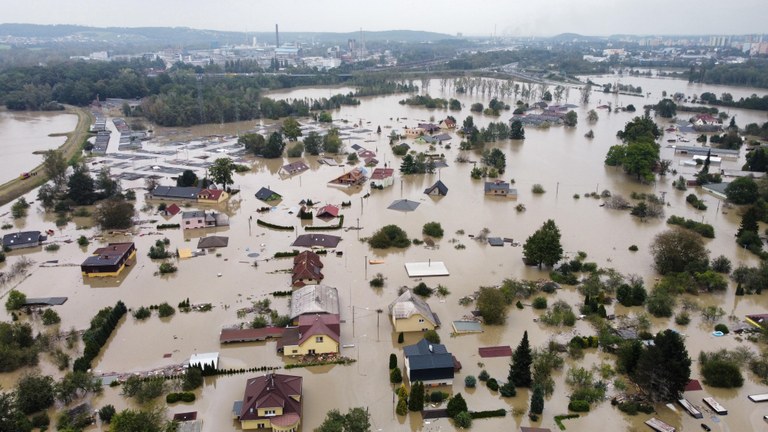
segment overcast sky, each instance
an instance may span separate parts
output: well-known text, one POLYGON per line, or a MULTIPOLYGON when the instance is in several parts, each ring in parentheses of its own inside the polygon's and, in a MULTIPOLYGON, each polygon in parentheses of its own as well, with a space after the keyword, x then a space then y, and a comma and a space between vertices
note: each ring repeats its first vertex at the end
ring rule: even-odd
POLYGON ((346 32, 360 30, 423 30, 450 34, 485 35, 546 36, 569 32, 587 35, 637 34, 741 34, 765 32, 768 28, 768 0, 474 0, 359 0, 355 2, 344 0, 36 0, 0 0, 1 21, 7 23, 72 24, 101 27, 115 26, 134 27, 178 27, 238 31, 273 31, 276 22, 282 31, 346 32))

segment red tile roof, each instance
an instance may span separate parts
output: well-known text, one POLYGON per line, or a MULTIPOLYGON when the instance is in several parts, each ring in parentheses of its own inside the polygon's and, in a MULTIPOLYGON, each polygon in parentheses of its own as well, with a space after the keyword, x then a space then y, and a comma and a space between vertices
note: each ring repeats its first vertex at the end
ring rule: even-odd
POLYGON ((512 357, 512 350, 510 346, 495 346, 493 347, 483 347, 478 349, 480 356, 484 358, 493 357, 512 357))
POLYGON ((394 173, 394 169, 390 168, 375 168, 371 176, 371 180, 381 180, 387 178, 392 177, 394 173))
POLYGON ((247 381, 244 394, 242 407, 239 416, 239 420, 252 420, 259 419, 258 408, 279 406, 283 407, 283 416, 269 416, 270 421, 275 424, 286 422, 287 425, 293 424, 301 415, 302 377, 273 373, 260 377, 252 378, 247 381), (290 422, 291 418, 295 421, 290 422))
POLYGON ((176 203, 170 204, 172 205, 167 206, 165 211, 169 214, 173 216, 177 215, 181 210, 181 209, 176 203))
POLYGON ((276 327, 263 327, 265 328, 253 329, 222 329, 220 336, 220 343, 248 342, 265 340, 269 338, 275 338, 282 337, 285 330, 284 328, 276 327))
POLYGON ((299 327, 300 337, 298 341, 299 345, 303 343, 310 338, 316 336, 328 336, 338 343, 340 338, 339 323, 339 316, 335 314, 325 314, 321 315, 303 315, 299 317, 299 327))
POLYGON ((331 205, 327 205, 318 209, 316 213, 318 217, 329 216, 333 217, 337 217, 339 213, 339 209, 337 206, 331 205))
POLYGON ((198 195, 199 200, 200 199, 213 200, 219 200, 220 197, 223 192, 223 190, 219 189, 203 189, 198 195))

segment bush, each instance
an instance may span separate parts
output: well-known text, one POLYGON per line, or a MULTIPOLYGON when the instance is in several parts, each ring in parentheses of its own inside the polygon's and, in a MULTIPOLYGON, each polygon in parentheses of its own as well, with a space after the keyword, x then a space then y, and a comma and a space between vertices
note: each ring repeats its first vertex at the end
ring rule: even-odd
POLYGON ((89 244, 89 240, 83 235, 82 235, 78 238, 77 242, 79 246, 86 246, 89 244))
POLYGON ((715 325, 714 330, 722 332, 724 334, 728 334, 729 332, 729 331, 728 327, 724 324, 720 323, 720 324, 715 325))
POLYGON ((500 393, 502 397, 512 397, 516 396, 516 388, 513 382, 507 382, 500 387, 500 393))
POLYGON ((171 316, 175 314, 175 309, 166 302, 164 302, 158 306, 158 313, 161 318, 171 316))
POLYGON ((469 388, 475 388, 476 386, 477 379, 472 375, 468 375, 467 377, 466 375, 464 382, 465 382, 465 386, 469 388))
POLYGON ((534 184, 532 187, 532 193, 537 194, 542 194, 546 192, 542 185, 540 184, 534 184))
POLYGON ((446 408, 449 417, 455 418, 459 413, 468 411, 467 405, 461 393, 456 393, 449 401, 446 408))
POLYGON ((50 424, 50 419, 47 412, 42 412, 33 416, 31 420, 32 427, 38 428, 45 431, 50 424))
POLYGON ((178 269, 174 264, 167 262, 165 262, 160 264, 159 269, 159 273, 162 274, 166 274, 175 273, 178 269))
POLYGON ((633 244, 634 245, 629 246, 629 251, 633 251, 634 252, 638 251, 638 247, 637 246, 633 244))
POLYGON ((397 384, 402 383, 403 379, 402 378, 402 373, 400 369, 401 368, 396 367, 390 370, 390 383, 397 384))
POLYGON ((400 344, 402 344, 404 341, 404 336, 403 332, 401 332, 398 334, 398 338, 397 342, 400 344))
POLYGON ((732 266, 731 262, 726 256, 721 255, 711 261, 711 266, 712 270, 719 273, 727 274, 731 272, 732 266))
POLYGON ((498 410, 475 411, 469 413, 473 419, 479 419, 497 417, 505 417, 507 411, 504 409, 496 409, 498 410))
POLYGON ((391 353, 389 359, 389 368, 390 370, 398 367, 397 355, 395 353, 391 353))
POLYGON ((42 323, 45 325, 50 325, 59 323, 61 321, 60 317, 57 312, 49 308, 44 311, 42 315, 42 323))
POLYGON ((388 225, 383 227, 372 235, 368 240, 370 246, 375 249, 385 249, 390 247, 407 248, 411 243, 406 233, 401 228, 396 225, 388 225))
POLYGON ((116 410, 114 406, 109 404, 101 408, 98 413, 99 417, 101 421, 108 424, 116 413, 116 410))
POLYGON ((448 393, 446 393, 439 391, 434 391, 429 394, 429 400, 434 403, 441 403, 446 399, 449 397, 448 393))
POLYGON ((743 386, 744 379, 738 365, 733 362, 725 360, 710 360, 702 365, 701 370, 706 384, 714 387, 725 388, 734 388, 743 386))
POLYGON ((133 312, 134 319, 143 320, 150 317, 151 313, 150 309, 143 306, 142 306, 133 312))
POLYGON ((453 418, 454 422, 457 427, 467 429, 471 427, 472 423, 472 418, 470 414, 466 411, 462 411, 453 418))
POLYGON ((413 288, 413 292, 418 295, 424 297, 429 297, 433 294, 434 290, 428 286, 423 282, 420 282, 418 285, 413 288))
POLYGON ((584 400, 573 400, 569 403, 568 408, 570 411, 579 412, 587 412, 590 410, 590 406, 588 402, 584 400))
POLYGON ((690 323, 691 319, 689 313, 685 311, 682 311, 676 315, 675 318, 675 323, 679 325, 687 325, 690 323))
POLYGON ((378 273, 370 280, 369 285, 374 288, 381 288, 384 286, 384 282, 385 282, 383 274, 379 273, 378 273))
POLYGON ((495 378, 491 378, 486 381, 486 386, 492 391, 498 391, 500 386, 495 378))
POLYGON ((547 307, 547 299, 544 297, 540 296, 538 297, 537 297, 533 300, 532 305, 534 309, 546 309, 547 307))
POLYGON ((483 369, 478 376, 478 379, 483 382, 487 382, 490 377, 489 373, 484 369, 483 369))
POLYGON ((439 222, 428 222, 423 227, 422 233, 431 237, 440 238, 444 236, 444 231, 439 222))
POLYGON ((439 344, 440 342, 440 337, 438 333, 434 330, 429 330, 424 333, 424 339, 431 343, 435 344, 439 344))
POLYGON ((52 252, 58 251, 60 249, 60 245, 56 243, 53 243, 46 245, 44 248, 45 251, 52 252))

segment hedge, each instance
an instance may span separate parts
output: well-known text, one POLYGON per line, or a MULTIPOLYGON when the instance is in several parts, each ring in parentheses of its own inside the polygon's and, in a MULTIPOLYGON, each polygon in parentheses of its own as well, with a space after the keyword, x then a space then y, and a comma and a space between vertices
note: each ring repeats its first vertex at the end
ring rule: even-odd
POLYGON ((274 254, 274 258, 285 258, 294 257, 298 255, 300 251, 296 250, 292 250, 291 252, 278 252, 274 254))
POLYGON ((505 409, 499 409, 495 410, 475 411, 470 411, 469 413, 472 419, 479 419, 495 417, 505 417, 507 412, 505 409))
POLYGON ((166 403, 170 404, 175 403, 180 401, 183 402, 191 402, 195 401, 196 397, 193 392, 180 392, 176 393, 169 393, 166 397, 166 403))
POLYGON ((590 408, 589 402, 588 402, 584 400, 573 400, 569 403, 568 408, 570 411, 581 412, 587 412, 591 409, 590 408))
POLYGON ((339 221, 337 225, 325 226, 306 226, 305 229, 307 231, 334 230, 341 229, 343 225, 344 219, 344 215, 340 215, 342 216, 339 216, 339 221))
POLYGON ((348 365, 355 362, 355 359, 343 358, 334 360, 326 361, 319 360, 305 363, 301 363, 289 364, 285 365, 285 369, 291 369, 296 368, 316 366, 332 364, 348 365))
POLYGON ((116 327, 120 319, 128 310, 122 301, 118 301, 114 307, 103 308, 92 318, 90 327, 83 334, 82 339, 85 344, 83 355, 74 361, 73 368, 74 371, 78 371, 85 372, 91 369, 91 363, 95 357, 97 357, 101 349, 109 338, 116 327))
POLYGON ((180 224, 160 224, 155 227, 159 230, 170 229, 175 229, 180 228, 180 224))
POLYGON ((294 230, 294 226, 283 226, 274 224, 264 221, 260 219, 257 219, 257 225, 269 228, 280 230, 289 230, 293 231, 294 230))
POLYGON ((560 430, 564 430, 566 429, 562 422, 562 420, 564 420, 581 417, 580 416, 579 414, 569 414, 565 415, 558 415, 554 417, 555 422, 560 429, 560 430))

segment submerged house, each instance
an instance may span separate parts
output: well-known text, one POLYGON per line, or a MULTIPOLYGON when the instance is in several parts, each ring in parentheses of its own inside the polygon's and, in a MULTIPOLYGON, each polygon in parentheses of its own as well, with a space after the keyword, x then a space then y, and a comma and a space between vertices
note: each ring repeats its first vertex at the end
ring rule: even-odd
POLYGON ((371 187, 379 187, 383 188, 391 186, 394 184, 394 169, 390 168, 375 168, 372 173, 371 178, 371 187))
POLYGON ((290 176, 302 173, 310 168, 307 165, 304 161, 299 161, 291 163, 282 166, 279 171, 279 175, 290 176))
POLYGON ((447 186, 439 179, 435 184, 424 190, 424 194, 435 196, 446 196, 448 192, 447 186))
POLYGON ((447 118, 441 121, 440 121, 438 126, 442 129, 455 129, 456 127, 456 121, 452 118, 447 118))
POLYGON ((304 251, 295 257, 292 273, 292 286, 297 287, 302 287, 306 285, 315 285, 320 283, 324 277, 321 271, 323 265, 319 257, 316 253, 309 251, 304 251))
POLYGON ((104 247, 95 250, 92 256, 88 257, 81 265, 81 271, 84 276, 95 277, 102 277, 117 276, 123 271, 127 264, 128 260, 135 259, 136 255, 135 243, 125 243, 111 243, 104 247))
POLYGON ((337 288, 324 285, 309 285, 296 290, 292 293, 290 307, 290 318, 296 322, 297 318, 303 315, 332 314, 339 314, 339 300, 337 288))
POLYGON ((510 187, 510 184, 501 180, 497 180, 492 182, 485 182, 484 189, 485 195, 507 197, 517 198, 517 190, 510 187))
POLYGON ((234 402, 233 415, 239 421, 242 430, 259 429, 272 429, 276 431, 284 431, 293 432, 298 431, 301 423, 302 407, 302 377, 282 374, 271 373, 265 376, 247 379, 243 400, 234 402))
POLYGON ((200 203, 215 204, 220 203, 224 201, 229 198, 229 194, 225 191, 220 189, 202 189, 197 195, 197 201, 200 203))
POLYGON ((202 188, 196 187, 187 187, 165 186, 158 186, 150 192, 150 198, 154 199, 171 200, 186 200, 197 201, 202 188))
POLYGON ((197 211, 186 211, 182 213, 182 227, 184 230, 201 228, 207 228, 223 226, 229 226, 229 219, 225 214, 213 212, 197 211))
POLYGON ((279 200, 283 197, 281 195, 263 186, 255 195, 256 198, 262 201, 266 202, 279 200))
POLYGON ((420 297, 414 294, 411 289, 406 289, 394 302, 389 305, 389 310, 394 328, 396 332, 409 332, 433 330, 440 325, 439 319, 431 310, 428 304, 420 297))
POLYGON ((2 248, 12 250, 26 248, 31 248, 39 246, 48 238, 39 231, 25 231, 23 232, 13 233, 4 235, 2 239, 2 248))
POLYGON ((345 173, 329 182, 330 185, 346 186, 350 186, 361 185, 367 181, 367 173, 365 169, 359 167, 345 173))
POLYGON ((298 327, 288 327, 277 344, 277 351, 287 356, 296 356, 338 353, 340 344, 340 318, 338 314, 311 314, 298 316, 298 327))
POLYGON ((322 207, 317 210, 316 215, 319 218, 334 218, 339 216, 339 207, 330 204, 322 207))
POLYGON ((447 351, 445 345, 431 343, 424 338, 416 344, 404 347, 404 351, 406 375, 411 383, 421 381, 426 386, 452 385, 455 372, 455 361, 453 355, 447 351))

